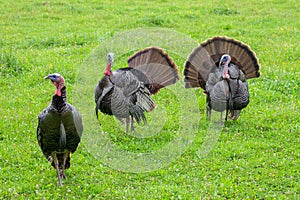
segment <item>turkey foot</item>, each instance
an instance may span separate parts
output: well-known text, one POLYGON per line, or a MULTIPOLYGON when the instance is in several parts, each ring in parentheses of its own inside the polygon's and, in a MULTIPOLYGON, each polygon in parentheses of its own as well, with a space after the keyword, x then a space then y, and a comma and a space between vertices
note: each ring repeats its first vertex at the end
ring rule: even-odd
POLYGON ((64 171, 61 171, 59 175, 60 177, 61 178, 66 179, 66 175, 65 175, 64 171))

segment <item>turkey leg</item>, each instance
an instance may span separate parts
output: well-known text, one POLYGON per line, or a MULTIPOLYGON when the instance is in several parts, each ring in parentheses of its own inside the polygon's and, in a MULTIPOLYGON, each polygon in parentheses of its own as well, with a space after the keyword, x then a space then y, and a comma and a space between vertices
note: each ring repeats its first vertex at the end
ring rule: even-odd
POLYGON ((134 121, 132 116, 128 116, 130 117, 127 117, 125 122, 126 124, 126 133, 128 133, 129 129, 129 123, 130 125, 131 130, 133 133, 134 129, 134 124, 133 126, 134 121))
POLYGON ((134 124, 133 126, 134 120, 132 116, 130 116, 131 120, 131 130, 133 133, 134 129, 134 124))
POLYGON ((69 155, 69 151, 66 151, 63 156, 63 163, 62 170, 60 176, 61 178, 66 179, 66 176, 64 172, 66 164, 66 160, 69 155))
POLYGON ((129 125, 130 117, 127 117, 125 122, 126 124, 126 133, 128 133, 129 127, 129 125))
POLYGON ((55 152, 53 153, 52 154, 53 160, 57 174, 58 179, 60 187, 61 185, 62 187, 62 183, 60 175, 59 164, 57 157, 55 152))
POLYGON ((221 112, 220 116, 220 120, 219 125, 222 126, 223 125, 222 114, 224 112, 221 112))

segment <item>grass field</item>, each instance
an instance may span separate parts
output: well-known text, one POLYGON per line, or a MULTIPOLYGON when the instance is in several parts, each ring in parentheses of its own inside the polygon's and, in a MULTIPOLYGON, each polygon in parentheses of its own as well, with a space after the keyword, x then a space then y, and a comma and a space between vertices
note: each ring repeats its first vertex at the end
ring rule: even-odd
POLYGON ((194 1, 91 1, 87 3, 80 1, 63 2, 54 0, 29 2, 23 1, 1 1, 0 6, 0 152, 0 198, 7 199, 266 199, 300 199, 300 154, 299 150, 300 116, 300 3, 294 0, 284 1, 239 1, 235 2, 211 1, 204 2, 194 1), (174 59, 180 69, 181 82, 184 60, 195 45, 215 35, 225 35, 242 41, 251 46, 259 59, 261 67, 261 78, 249 80, 250 104, 242 112, 239 120, 226 122, 222 130, 217 133, 216 141, 211 144, 211 150, 201 157, 199 152, 210 132, 209 125, 205 118, 205 95, 199 90, 186 90, 179 84, 161 92, 154 98, 158 105, 154 112, 147 115, 150 126, 137 128, 145 135, 138 136, 125 134, 112 117, 102 116, 100 120, 103 125, 104 133, 93 132, 89 120, 95 120, 95 116, 86 114, 87 105, 93 101, 93 94, 89 94, 103 74, 107 50, 113 50, 116 54, 115 69, 126 66, 126 58, 141 47, 160 44, 174 59), (45 159, 37 143, 36 136, 37 116, 50 102, 55 89, 49 81, 42 78, 52 72, 58 72, 64 75, 68 89, 68 101, 74 104, 83 115, 86 128, 79 148, 72 156, 72 167, 66 171, 67 178, 61 187, 57 186, 56 172, 45 159), (113 155, 114 151, 106 152, 105 143, 125 154, 113 155), (157 163, 145 156, 146 160, 139 160, 138 155, 149 155, 161 161, 157 163))

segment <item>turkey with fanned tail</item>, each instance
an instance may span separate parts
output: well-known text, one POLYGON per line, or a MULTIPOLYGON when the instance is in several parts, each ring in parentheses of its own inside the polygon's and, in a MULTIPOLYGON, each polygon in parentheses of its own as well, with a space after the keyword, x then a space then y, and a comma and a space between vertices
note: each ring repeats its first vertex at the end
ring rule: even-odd
POLYGON ((55 94, 52 98, 51 104, 40 113, 38 117, 37 137, 38 143, 44 155, 56 170, 58 179, 59 185, 62 185, 62 178, 65 180, 66 176, 64 171, 70 167, 70 154, 75 152, 80 141, 83 130, 82 118, 79 112, 70 104, 66 102, 66 88, 64 78, 59 74, 55 73, 49 75, 44 78, 46 79, 50 79, 56 88, 55 94))
POLYGON ((156 94, 160 89, 175 83, 179 80, 179 76, 177 66, 169 55, 160 48, 156 47, 149 47, 139 51, 132 55, 128 60, 128 67, 119 69, 115 71, 111 70, 114 59, 114 55, 109 52, 104 77, 99 82, 95 89, 95 100, 96 106, 95 110, 98 118, 98 109, 103 113, 114 116, 121 121, 125 122, 126 126, 126 133, 129 129, 129 125, 131 125, 131 130, 134 130, 133 122, 135 121, 140 124, 142 122, 146 123, 147 121, 144 112, 152 111, 156 105, 154 101, 151 97, 152 94, 156 94))
POLYGON ((227 118, 238 119, 241 109, 245 108, 249 103, 249 95, 247 79, 259 77, 260 75, 259 71, 260 67, 258 61, 254 52, 245 44, 232 38, 216 36, 200 44, 188 57, 184 66, 184 72, 186 87, 187 88, 201 87, 207 95, 206 103, 207 117, 210 118, 212 109, 221 113, 220 123, 222 124, 222 112, 226 111, 225 121, 227 118))

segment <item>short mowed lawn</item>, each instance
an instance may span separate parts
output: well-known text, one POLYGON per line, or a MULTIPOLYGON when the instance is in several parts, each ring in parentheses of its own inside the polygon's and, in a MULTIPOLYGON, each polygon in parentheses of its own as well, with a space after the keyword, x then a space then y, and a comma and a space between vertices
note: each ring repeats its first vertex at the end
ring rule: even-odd
POLYGON ((0 6, 0 171, 1 186, 0 191, 0 198, 7 199, 300 199, 300 194, 300 58, 300 3, 294 0, 284 1, 195 1, 163 0, 149 1, 55 1, 1 1, 0 6), (95 112, 88 112, 89 108, 94 111, 93 96, 93 88, 103 75, 107 52, 114 51, 116 59, 114 69, 126 67, 126 59, 135 51, 152 45, 162 47, 175 61, 179 69, 181 79, 177 85, 161 91, 153 97, 158 106, 152 113, 147 114, 148 127, 136 126, 142 135, 126 134, 123 127, 113 117, 100 115, 101 129, 89 125, 95 118, 95 112), (185 89, 183 82, 183 65, 188 54, 200 43, 216 35, 232 37, 249 45, 259 59, 261 77, 249 80, 250 103, 242 112, 238 120, 225 122, 222 128, 213 129, 205 117, 205 96, 201 90, 185 89), (67 179, 63 181, 63 186, 59 188, 55 171, 43 156, 36 138, 37 116, 50 102, 55 89, 49 81, 45 81, 42 77, 55 72, 62 74, 66 80, 68 100, 83 114, 85 129, 81 142, 77 150, 72 156, 72 166, 66 172, 67 179), (104 145, 108 144, 119 150, 115 153, 104 145), (142 162, 138 156, 153 155, 148 157, 142 162))

